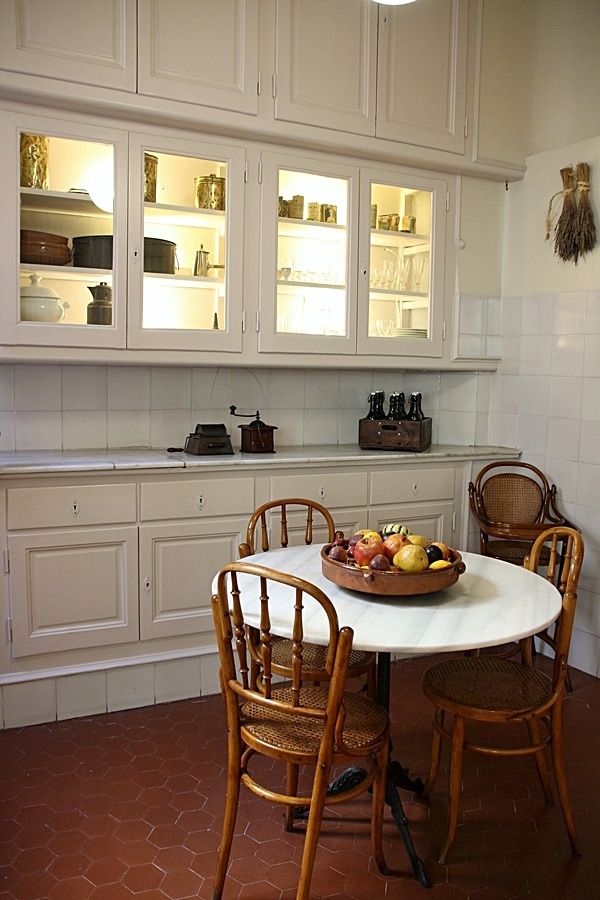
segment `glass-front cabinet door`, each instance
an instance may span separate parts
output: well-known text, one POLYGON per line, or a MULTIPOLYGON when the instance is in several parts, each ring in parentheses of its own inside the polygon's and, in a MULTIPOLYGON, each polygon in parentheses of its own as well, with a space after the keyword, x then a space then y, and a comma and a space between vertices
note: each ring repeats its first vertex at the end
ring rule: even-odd
POLYGON ((287 157, 264 151, 262 158, 261 274, 259 350, 298 353, 354 353, 356 344, 356 245, 358 217, 358 170, 347 166, 287 157))
POLYGON ((428 357, 442 355, 444 258, 447 187, 445 182, 427 178, 361 170, 361 269, 359 283, 359 307, 358 352, 362 354, 418 356, 428 357))
POLYGON ((185 142, 136 134, 131 136, 130 188, 129 309, 128 346, 137 348, 230 351, 240 351, 242 340, 242 290, 245 154, 242 149, 207 143, 185 142))
POLYGON ((125 261, 118 251, 119 241, 126 241, 127 134, 50 119, 7 116, 4 132, 9 163, 3 167, 5 208, 2 219, 12 226, 5 231, 7 250, 14 240, 16 253, 7 252, 3 262, 5 295, 1 311, 2 343, 83 347, 124 347, 126 334, 125 285, 125 261))

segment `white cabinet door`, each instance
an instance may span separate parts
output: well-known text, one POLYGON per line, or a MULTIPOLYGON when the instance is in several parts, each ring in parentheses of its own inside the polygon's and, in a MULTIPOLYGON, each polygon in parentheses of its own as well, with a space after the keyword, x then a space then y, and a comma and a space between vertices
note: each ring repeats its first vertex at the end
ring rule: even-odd
POLYGON ((125 347, 126 332, 127 152, 128 133, 67 119, 4 113, 0 119, 3 134, 0 190, 5 200, 1 213, 6 252, 0 262, 0 275, 5 298, 0 307, 0 342, 6 344, 71 347, 125 347), (88 324, 88 306, 94 300, 89 288, 103 283, 111 288, 113 301, 109 324, 88 324), (19 301, 22 288, 38 297, 50 293, 51 299, 19 301), (59 252, 66 251, 66 257, 54 256, 56 240, 63 242, 59 252), (92 256, 88 246, 92 241, 104 249, 92 256), (75 252, 75 243, 84 253, 75 252))
POLYGON ((138 69, 138 89, 141 94, 256 115, 258 104, 258 47, 259 25, 258 0, 145 0, 138 4, 139 30, 138 69))
POLYGON ((375 98, 377 43, 377 5, 363 0, 277 0, 277 42, 275 115, 277 119, 361 134, 373 135, 375 130, 375 98))
POLYGON ((238 558, 238 545, 244 540, 248 516, 209 522, 203 521, 145 525, 140 526, 140 638, 144 640, 162 637, 210 632, 214 627, 210 603, 212 579, 222 566, 238 558))
POLYGON ((125 526, 58 531, 41 531, 9 535, 8 542, 10 565, 10 593, 13 651, 16 657, 139 641, 137 574, 137 526, 125 526))
POLYGON ((409 468, 383 469, 371 472, 370 481, 368 527, 378 530, 385 524, 393 522, 405 524, 416 534, 454 546, 453 533, 455 522, 454 510, 457 475, 454 467, 439 467, 425 466, 421 468, 409 468))
POLYGON ((196 142, 133 133, 130 137, 130 201, 128 270, 129 298, 128 346, 134 348, 185 350, 242 351, 242 293, 245 162, 245 152, 242 148, 209 141, 196 142), (154 200, 144 200, 145 162, 148 156, 156 161, 156 191, 154 200), (196 265, 198 251, 205 254, 206 270, 199 270, 196 265), (172 254, 164 266, 161 254, 166 252, 172 254))
POLYGON ((464 153, 465 139, 468 15, 468 0, 419 0, 419 2, 392 9, 380 7, 378 63, 377 137, 460 154, 464 153))
POLYGON ((378 531, 386 524, 392 522, 398 522, 407 526, 414 534, 421 535, 434 541, 440 541, 445 543, 449 546, 454 546, 453 529, 453 520, 454 504, 450 502, 431 502, 424 504, 403 504, 398 506, 378 507, 369 510, 368 527, 378 531))
POLYGON ((74 82, 132 91, 136 90, 136 0, 87 0, 80 2, 68 0, 3 0, 0 4, 0 68, 74 82))

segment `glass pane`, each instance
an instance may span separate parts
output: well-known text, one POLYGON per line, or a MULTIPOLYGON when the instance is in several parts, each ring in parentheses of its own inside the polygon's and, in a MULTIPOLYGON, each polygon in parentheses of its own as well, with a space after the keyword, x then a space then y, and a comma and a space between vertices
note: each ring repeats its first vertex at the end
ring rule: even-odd
POLYGON ((227 328, 225 296, 226 290, 226 270, 225 266, 227 163, 216 159, 203 159, 148 150, 144 155, 143 177, 144 206, 143 227, 144 239, 143 328, 152 329, 206 330, 227 328))
POLYGON ((276 328, 278 333, 328 335, 345 335, 347 330, 347 301, 346 282, 347 258, 348 183, 346 179, 288 170, 279 170, 279 185, 276 328))
POLYGON ((113 233, 114 149, 113 144, 22 133, 20 137, 21 154, 20 171, 20 271, 21 291, 20 320, 68 325, 112 325, 112 279, 114 263, 113 233))
POLYGON ((430 286, 432 200, 432 192, 382 184, 371 183, 371 226, 369 316, 369 337, 399 338, 428 338, 430 326, 430 286))

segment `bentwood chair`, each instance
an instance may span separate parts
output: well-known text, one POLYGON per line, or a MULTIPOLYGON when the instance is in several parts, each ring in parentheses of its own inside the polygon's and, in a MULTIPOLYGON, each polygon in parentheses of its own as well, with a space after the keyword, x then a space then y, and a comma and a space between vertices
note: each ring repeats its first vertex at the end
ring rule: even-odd
MULTIPOLYGON (((497 461, 484 467, 473 482, 469 483, 469 498, 471 512, 479 528, 480 538, 480 552, 485 555, 521 565, 539 534, 555 525, 574 527, 557 507, 556 485, 550 485, 545 475, 536 467, 528 463, 517 461, 497 461)), ((548 559, 545 550, 543 559, 548 559)))
POLYGON ((382 833, 390 728, 386 710, 363 694, 344 691, 354 631, 347 627, 339 628, 337 615, 330 599, 314 585, 296 577, 242 560, 226 565, 219 573, 212 606, 221 664, 220 677, 227 712, 228 768, 224 822, 212 898, 221 900, 234 834, 241 784, 270 802, 284 805, 286 830, 293 830, 295 808, 309 808, 296 900, 308 900, 324 806, 352 799, 369 788, 372 792, 370 828, 374 855, 380 872, 388 874, 383 852, 382 833), (316 609, 323 615, 323 627, 328 640, 325 663, 328 685, 319 687, 306 682, 304 649, 304 616, 316 609), (287 604, 293 628, 292 674, 289 683, 274 683, 271 650, 271 621, 275 607, 279 611, 287 604), (245 614, 248 602, 256 607, 263 675, 261 691, 254 687, 250 678, 250 655, 247 639, 249 629, 245 614), (327 795, 332 766, 359 761, 364 765, 364 779, 341 793, 327 795), (264 784, 259 777, 266 767, 250 765, 255 754, 283 764, 280 783, 269 768, 264 784), (310 788, 299 792, 299 768, 312 770, 310 788))
MULTIPOLYGON (((327 508, 315 501, 302 498, 289 498, 270 501, 257 508, 249 520, 245 542, 239 545, 239 558, 245 558, 256 552, 266 552, 272 547, 268 536, 278 530, 280 547, 287 547, 290 541, 290 532, 293 536, 296 530, 302 536, 302 541, 308 545, 312 544, 315 528, 327 535, 322 543, 333 542, 336 531, 334 521, 327 508), (260 549, 256 548, 257 531, 260 531, 260 549), (300 517, 304 520, 302 527, 297 526, 300 517)), ((352 649, 348 669, 348 678, 366 676, 367 694, 374 699, 376 690, 376 653, 352 649)), ((272 641, 272 659, 273 671, 284 677, 289 677, 291 672, 292 645, 290 640, 273 634, 272 641)), ((321 680, 326 680, 325 663, 326 647, 307 643, 304 648, 306 665, 321 673, 321 680)), ((253 678, 259 677, 260 667, 258 658, 254 653, 252 674, 253 678)))
POLYGON ((580 847, 568 794, 563 751, 563 700, 568 656, 577 599, 577 588, 584 551, 583 539, 575 529, 561 526, 551 528, 538 537, 525 564, 534 573, 541 564, 542 549, 549 543, 550 569, 559 569, 563 603, 557 626, 552 678, 532 665, 531 642, 524 642, 521 661, 485 656, 463 656, 442 661, 428 668, 422 676, 423 693, 434 704, 432 748, 429 775, 423 791, 424 796, 429 794, 438 776, 443 738, 451 744, 446 836, 440 852, 439 861, 445 863, 456 834, 462 774, 463 753, 465 749, 493 756, 533 756, 546 803, 552 806, 553 798, 544 750, 550 747, 558 795, 573 854, 580 855, 580 847), (490 726, 520 723, 526 726, 528 741, 488 743, 490 726), (472 735, 473 722, 483 723, 483 734, 480 725, 472 735), (452 714, 452 724, 447 726, 446 716, 452 714))

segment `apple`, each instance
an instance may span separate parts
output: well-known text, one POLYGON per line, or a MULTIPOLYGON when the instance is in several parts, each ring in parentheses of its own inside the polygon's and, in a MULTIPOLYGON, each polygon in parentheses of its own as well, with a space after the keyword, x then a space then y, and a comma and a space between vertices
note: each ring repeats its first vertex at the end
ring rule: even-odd
POLYGON ((383 553, 383 542, 379 536, 375 537, 367 535, 361 538, 352 548, 353 556, 359 566, 367 566, 372 558, 383 553))
POLYGON ((408 542, 406 535, 396 534, 392 534, 383 541, 384 552, 391 561, 395 555, 404 544, 408 542))

